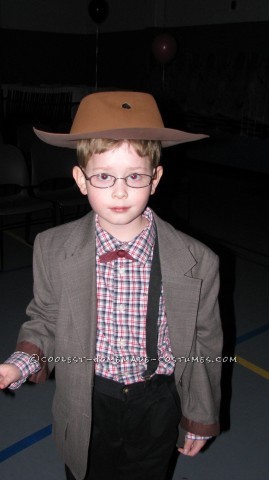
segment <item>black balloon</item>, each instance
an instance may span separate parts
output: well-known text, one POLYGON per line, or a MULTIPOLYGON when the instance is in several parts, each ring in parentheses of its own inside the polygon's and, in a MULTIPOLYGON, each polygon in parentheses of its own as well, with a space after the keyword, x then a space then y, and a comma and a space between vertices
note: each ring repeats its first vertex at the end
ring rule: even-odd
POLYGON ((95 23, 100 24, 104 22, 108 15, 109 8, 107 2, 104 0, 92 0, 89 4, 88 10, 91 18, 95 23))

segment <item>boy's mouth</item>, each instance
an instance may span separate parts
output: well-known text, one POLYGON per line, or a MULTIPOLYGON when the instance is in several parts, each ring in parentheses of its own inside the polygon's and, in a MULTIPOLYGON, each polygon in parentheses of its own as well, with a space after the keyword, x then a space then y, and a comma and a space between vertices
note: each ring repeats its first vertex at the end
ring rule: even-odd
POLYGON ((127 211, 128 209, 129 211, 129 207, 112 207, 111 210, 116 213, 123 213, 127 211))

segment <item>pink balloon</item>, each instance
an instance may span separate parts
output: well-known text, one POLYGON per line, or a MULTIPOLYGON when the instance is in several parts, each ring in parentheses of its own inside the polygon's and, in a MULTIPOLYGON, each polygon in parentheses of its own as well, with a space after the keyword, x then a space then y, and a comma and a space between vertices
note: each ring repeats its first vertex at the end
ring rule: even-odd
POLYGON ((152 48, 153 54, 156 59, 162 64, 166 64, 172 61, 175 57, 177 50, 177 43, 174 37, 168 34, 158 34, 153 41, 152 48))

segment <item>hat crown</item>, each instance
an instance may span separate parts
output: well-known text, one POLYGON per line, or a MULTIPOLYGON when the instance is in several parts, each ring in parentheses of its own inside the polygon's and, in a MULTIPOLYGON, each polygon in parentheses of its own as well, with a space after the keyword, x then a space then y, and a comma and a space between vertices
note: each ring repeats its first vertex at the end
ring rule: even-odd
POLYGON ((133 92, 120 92, 114 91, 112 92, 100 92, 89 95, 83 98, 76 113, 70 133, 73 134, 81 134, 89 132, 119 129, 138 128, 165 128, 155 100, 150 94, 133 92))

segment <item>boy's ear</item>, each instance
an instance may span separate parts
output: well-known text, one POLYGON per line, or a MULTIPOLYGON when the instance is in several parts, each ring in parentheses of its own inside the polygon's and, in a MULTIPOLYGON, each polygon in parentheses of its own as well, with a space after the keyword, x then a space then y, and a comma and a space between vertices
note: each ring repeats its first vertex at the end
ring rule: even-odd
POLYGON ((86 180, 84 175, 80 168, 78 166, 74 166, 73 171, 73 177, 80 190, 83 195, 87 195, 87 191, 86 180))
POLYGON ((155 168, 154 176, 151 187, 151 194, 152 196, 155 192, 159 182, 163 174, 163 167, 159 165, 159 166, 155 168))

